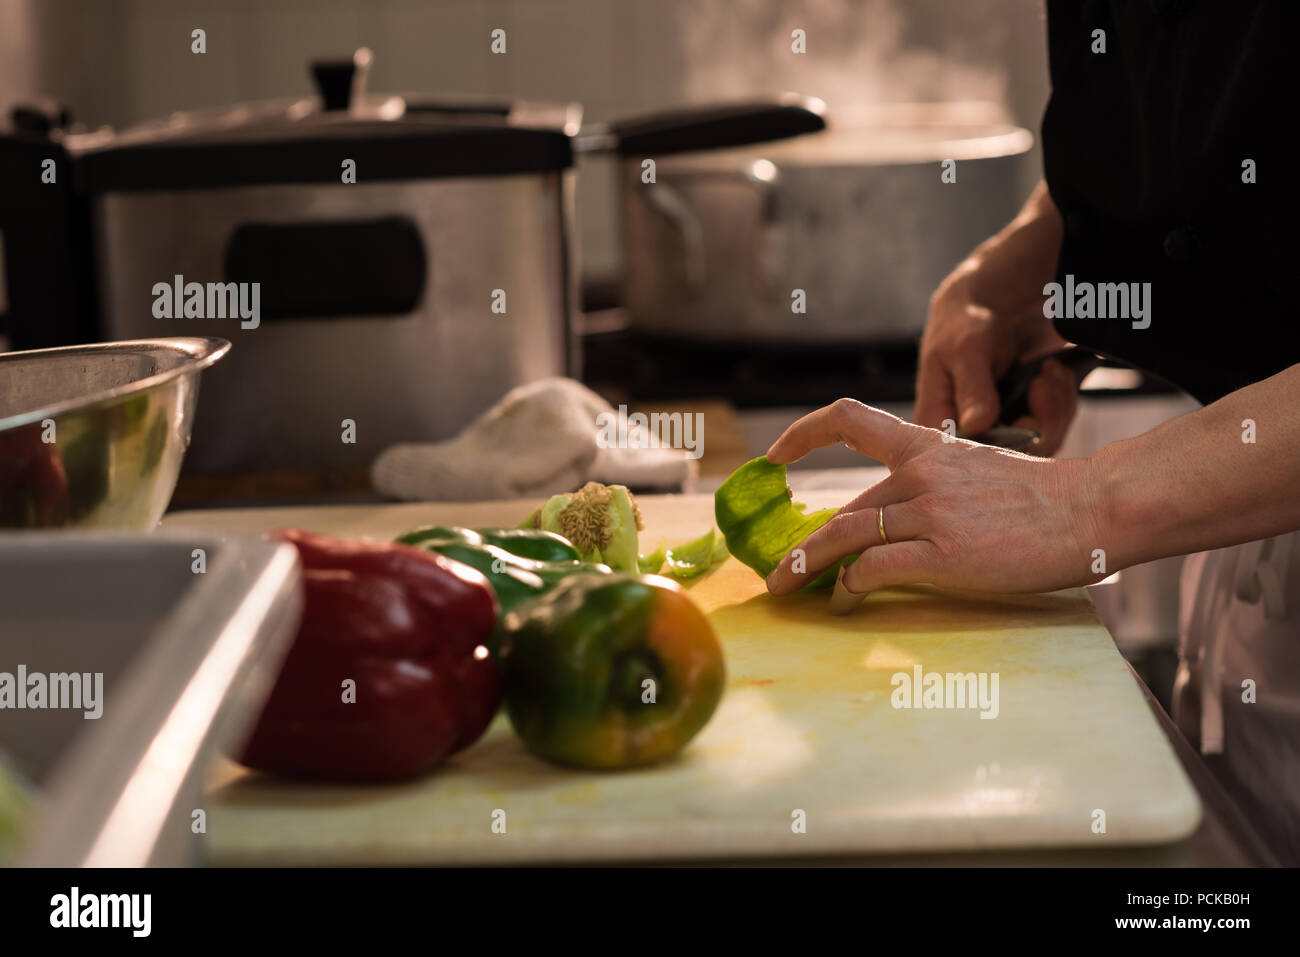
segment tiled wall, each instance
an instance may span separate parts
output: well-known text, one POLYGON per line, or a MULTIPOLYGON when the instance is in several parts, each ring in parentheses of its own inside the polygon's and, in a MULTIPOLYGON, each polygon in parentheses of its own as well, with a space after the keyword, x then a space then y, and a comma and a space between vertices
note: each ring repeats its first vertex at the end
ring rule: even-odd
POLYGON ((670 3, 627 0, 187 0, 122 0, 130 74, 129 107, 138 119, 182 107, 311 91, 305 63, 323 52, 346 52, 364 44, 376 52, 371 88, 504 94, 541 98, 580 99, 594 116, 673 101, 680 94, 681 68, 671 57, 676 29, 670 3), (196 25, 208 30, 208 54, 201 62, 189 52, 189 32, 196 25), (508 55, 491 55, 489 31, 498 26, 508 31, 508 55))
POLYGON ((9 90, 26 92, 34 88, 36 71, 34 47, 25 40, 34 32, 34 13, 29 3, 16 0, 0 0, 0 91, 9 90))
MULTIPOLYGON (((582 101, 589 119, 601 119, 681 102, 789 89, 824 96, 833 106, 869 99, 988 97, 1005 100, 1019 121, 1035 129, 1046 89, 1043 16, 1038 0, 0 0, 0 8, 21 8, 35 23, 39 88, 72 103, 88 121, 122 124, 182 109, 311 92, 306 63, 315 56, 369 46, 375 53, 370 89, 485 93, 582 101), (790 30, 806 29, 808 52, 800 57, 789 53, 790 30), (190 53, 190 30, 205 28, 209 51, 202 57, 190 53), (507 29, 508 55, 490 54, 490 30, 507 29)), ((586 265, 599 271, 618 262, 610 201, 615 184, 608 162, 584 162, 579 206, 586 265)), ((0 101, 29 93, 25 81, 11 80, 0 101)))

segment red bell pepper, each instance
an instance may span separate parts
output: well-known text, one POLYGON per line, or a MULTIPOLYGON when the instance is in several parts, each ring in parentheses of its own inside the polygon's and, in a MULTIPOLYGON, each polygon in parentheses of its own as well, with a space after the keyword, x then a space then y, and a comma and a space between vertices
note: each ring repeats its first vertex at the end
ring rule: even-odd
POLYGON ((415 775, 478 740, 500 706, 501 686, 497 667, 485 649, 497 615, 496 598, 486 578, 475 570, 432 553, 403 545, 333 538, 290 529, 271 536, 296 545, 303 566, 304 612, 300 627, 266 705, 240 760, 250 767, 291 775, 341 779, 391 779, 415 775))
POLYGON ((68 477, 59 453, 59 446, 42 442, 43 431, 38 423, 31 426, 0 434, 0 527, 24 527, 60 524, 59 519, 64 518, 68 505, 68 477))

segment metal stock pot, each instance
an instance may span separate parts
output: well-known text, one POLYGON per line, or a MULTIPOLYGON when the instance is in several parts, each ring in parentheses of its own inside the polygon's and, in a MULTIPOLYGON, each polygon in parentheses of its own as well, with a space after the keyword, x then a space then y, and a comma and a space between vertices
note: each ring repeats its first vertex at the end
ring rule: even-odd
POLYGON ((632 156, 623 168, 623 239, 627 266, 626 301, 634 327, 645 333, 695 340, 850 343, 915 339, 923 327, 931 293, 952 267, 1013 217, 1021 202, 1019 160, 1033 143, 1031 133, 999 119, 998 109, 979 103, 898 104, 833 117, 826 131, 742 149, 670 155, 657 164, 657 184, 643 185, 638 164, 632 156), (942 162, 954 159, 955 183, 941 180, 942 162), (806 312, 791 309, 798 289, 806 312))

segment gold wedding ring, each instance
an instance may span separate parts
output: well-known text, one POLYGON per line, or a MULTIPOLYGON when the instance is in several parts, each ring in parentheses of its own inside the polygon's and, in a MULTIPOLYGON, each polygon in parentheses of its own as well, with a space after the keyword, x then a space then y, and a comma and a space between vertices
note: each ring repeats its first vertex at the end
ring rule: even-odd
POLYGON ((884 516, 884 506, 880 506, 878 509, 878 529, 882 543, 886 545, 890 544, 890 542, 885 531, 884 516))

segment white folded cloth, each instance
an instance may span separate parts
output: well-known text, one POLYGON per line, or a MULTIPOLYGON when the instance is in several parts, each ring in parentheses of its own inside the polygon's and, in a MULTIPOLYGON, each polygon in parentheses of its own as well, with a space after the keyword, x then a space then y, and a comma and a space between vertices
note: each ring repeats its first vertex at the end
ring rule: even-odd
POLYGON ((575 380, 556 376, 516 387, 453 439, 435 443, 403 443, 388 448, 372 463, 371 476, 376 491, 403 500, 481 500, 540 496, 575 490, 588 481, 674 491, 683 489, 697 474, 697 461, 678 449, 649 447, 638 427, 628 428, 624 413, 575 380), (627 447, 603 447, 598 417, 620 416, 618 435, 628 435, 627 447))

